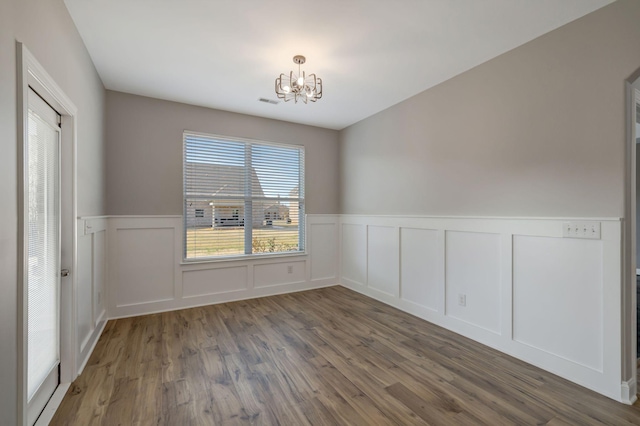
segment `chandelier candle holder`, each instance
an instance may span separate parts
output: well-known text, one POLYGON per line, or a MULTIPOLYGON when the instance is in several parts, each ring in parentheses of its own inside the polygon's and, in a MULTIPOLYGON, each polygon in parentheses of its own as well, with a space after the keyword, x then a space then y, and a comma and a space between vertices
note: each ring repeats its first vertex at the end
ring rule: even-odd
POLYGON ((298 65, 298 73, 296 74, 291 70, 289 75, 281 74, 275 81, 275 91, 279 99, 283 99, 286 102, 292 100, 296 103, 300 100, 306 104, 310 101, 315 102, 322 97, 322 80, 314 74, 305 75, 305 72, 300 70, 300 66, 305 63, 306 59, 303 55, 297 55, 293 57, 293 62, 298 65))

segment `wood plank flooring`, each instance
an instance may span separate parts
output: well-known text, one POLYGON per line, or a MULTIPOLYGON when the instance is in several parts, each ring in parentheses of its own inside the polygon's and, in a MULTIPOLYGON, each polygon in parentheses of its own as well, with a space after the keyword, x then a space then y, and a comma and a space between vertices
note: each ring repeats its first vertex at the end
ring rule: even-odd
POLYGON ((81 376, 73 383, 50 424, 55 425, 366 425, 528 425, 532 424, 563 425, 640 425, 640 403, 629 408, 551 374, 342 287, 330 288, 110 321, 81 376))

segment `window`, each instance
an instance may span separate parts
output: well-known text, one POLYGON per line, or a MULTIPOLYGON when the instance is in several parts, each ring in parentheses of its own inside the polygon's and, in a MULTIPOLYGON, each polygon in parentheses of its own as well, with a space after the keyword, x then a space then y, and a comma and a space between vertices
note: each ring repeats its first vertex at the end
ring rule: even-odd
POLYGON ((184 260, 195 260, 254 254, 304 252, 304 147, 278 144, 186 132, 183 138, 184 260))

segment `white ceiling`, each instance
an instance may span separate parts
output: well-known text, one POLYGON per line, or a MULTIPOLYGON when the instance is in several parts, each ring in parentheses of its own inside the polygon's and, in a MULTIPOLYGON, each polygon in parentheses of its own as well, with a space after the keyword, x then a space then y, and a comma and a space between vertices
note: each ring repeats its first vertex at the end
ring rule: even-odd
POLYGON ((558 27, 612 2, 606 0, 339 0, 65 0, 67 6, 107 89, 327 128, 342 129, 558 27), (303 69, 324 79, 324 96, 316 104, 289 103, 274 105, 259 102, 258 98, 276 99, 273 82, 279 74, 295 68, 291 58, 298 53, 308 57, 303 69))

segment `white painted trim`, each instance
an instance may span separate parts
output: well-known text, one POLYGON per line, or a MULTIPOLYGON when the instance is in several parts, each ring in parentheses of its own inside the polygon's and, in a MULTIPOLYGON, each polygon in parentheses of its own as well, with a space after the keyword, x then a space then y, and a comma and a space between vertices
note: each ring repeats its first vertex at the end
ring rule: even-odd
MULTIPOLYGON (((106 311, 104 311, 100 316, 98 323, 99 325, 94 330, 91 335, 89 339, 90 345, 88 349, 84 358, 80 360, 80 364, 76 373, 77 377, 82 373, 102 334, 105 328, 107 323, 106 316, 106 311)), ((66 384, 69 385, 69 383, 66 384)))
POLYGON ((82 217, 78 218, 77 223, 77 232, 79 236, 84 236, 103 231, 106 231, 107 227, 107 216, 96 216, 94 217, 82 217))
POLYGON ((224 257, 200 259, 198 260, 182 260, 180 263, 181 266, 222 263, 226 264, 232 262, 240 262, 250 260, 263 260, 269 262, 270 259, 291 259, 294 261, 299 257, 305 258, 308 256, 308 252, 294 252, 290 253, 264 254, 250 254, 224 257))
POLYGON ((638 400, 637 395, 637 382, 636 377, 628 381, 623 381, 621 385, 621 401, 628 405, 632 405, 638 400))
POLYGON ((623 219, 619 217, 529 217, 489 216, 456 216, 428 215, 382 215, 350 214, 341 214, 340 217, 349 219, 364 218, 389 218, 394 219, 398 218, 413 219, 435 219, 458 220, 497 220, 502 221, 506 220, 531 221, 622 221, 623 219))
POLYGON ((17 113, 18 139, 21 147, 18 151, 18 171, 20 178, 18 184, 18 225, 22 233, 18 241, 18 261, 20 266, 18 272, 18 358, 18 390, 17 418, 20 425, 27 425, 27 396, 26 381, 27 331, 25 303, 27 288, 25 281, 26 277, 26 263, 28 235, 24 223, 24 215, 27 210, 26 201, 26 158, 23 151, 26 145, 28 108, 28 91, 30 85, 52 106, 63 116, 62 127, 62 154, 61 159, 63 184, 61 188, 62 205, 61 216, 62 229, 61 242, 66 245, 68 254, 60 260, 71 268, 70 284, 61 283, 60 330, 61 350, 60 378, 61 382, 70 382, 75 379, 77 346, 76 331, 77 247, 77 227, 75 222, 77 215, 77 141, 77 108, 22 42, 16 42, 16 50, 18 70, 17 81, 18 106, 17 113), (65 157, 65 148, 71 151, 65 157), (65 180, 65 174, 70 174, 65 180))
MULTIPOLYGON (((636 176, 638 172, 636 161, 636 110, 639 99, 640 77, 632 81, 630 80, 625 81, 625 127, 626 131, 625 150, 624 214, 627 219, 623 224, 622 245, 621 243, 622 255, 621 316, 622 352, 621 378, 623 382, 630 382, 637 378, 637 323, 636 319, 637 301, 637 278, 638 270, 636 258, 637 248, 636 228, 637 214, 636 207, 637 199, 636 176)), ((638 77, 638 70, 633 74, 638 77)))
POLYGON ((108 215, 104 216, 95 216, 81 217, 84 219, 92 219, 96 218, 105 219, 146 219, 150 218, 159 219, 182 219, 182 215, 108 215))
MULTIPOLYGON (((159 305, 154 306, 151 304, 140 304, 145 308, 143 312, 138 312, 134 311, 130 313, 125 312, 110 316, 110 320, 140 316, 160 313, 225 303, 234 302, 284 294, 287 294, 316 289, 337 286, 336 282, 318 283, 314 282, 313 285, 306 283, 296 283, 296 285, 272 287, 264 287, 252 292, 236 292, 218 293, 216 298, 193 303, 185 303, 179 306, 173 304, 159 305)), ((206 298, 200 297, 201 300, 206 298)), ((197 298, 191 298, 196 300, 197 298)))
POLYGON ((17 256, 18 264, 17 341, 17 425, 27 425, 27 364, 25 360, 27 356, 27 315, 24 308, 27 298, 27 266, 25 261, 28 257, 28 246, 23 242, 28 241, 28 234, 25 224, 25 212, 28 211, 25 182, 28 182, 28 171, 26 166, 25 149, 28 132, 27 122, 28 112, 28 52, 18 42, 16 46, 17 62, 19 69, 17 75, 17 134, 20 147, 18 151, 18 162, 17 166, 19 178, 18 183, 18 228, 19 234, 17 256))

